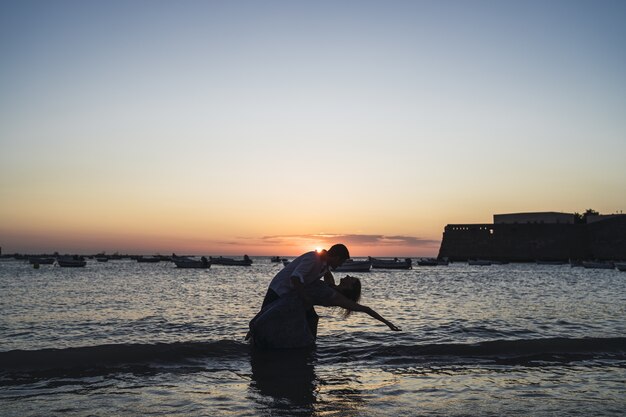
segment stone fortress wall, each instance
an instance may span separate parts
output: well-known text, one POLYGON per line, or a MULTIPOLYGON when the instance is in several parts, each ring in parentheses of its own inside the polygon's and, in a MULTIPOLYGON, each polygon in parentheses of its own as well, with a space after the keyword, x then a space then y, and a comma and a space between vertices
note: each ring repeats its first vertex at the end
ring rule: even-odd
POLYGON ((586 224, 575 224, 573 214, 548 212, 546 213, 517 213, 509 215, 494 215, 494 224, 449 224, 445 228, 439 254, 439 258, 447 258, 453 261, 465 261, 469 259, 484 259, 515 262, 584 260, 626 260, 626 214, 598 216, 586 224))

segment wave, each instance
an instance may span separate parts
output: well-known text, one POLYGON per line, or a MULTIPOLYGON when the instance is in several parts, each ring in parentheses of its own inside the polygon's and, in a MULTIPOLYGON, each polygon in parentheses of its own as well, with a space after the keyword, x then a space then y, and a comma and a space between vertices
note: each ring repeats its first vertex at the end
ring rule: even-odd
MULTIPOLYGON (((426 344, 422 345, 376 344, 341 346, 326 346, 307 351, 306 355, 321 363, 367 362, 377 365, 411 366, 428 363, 449 364, 476 364, 483 363, 532 365, 539 366, 555 362, 562 363, 585 360, 597 360, 626 361, 626 338, 556 338, 488 341, 474 344, 426 344)), ((44 373, 48 375, 70 370, 81 372, 110 372, 122 369, 165 365, 170 369, 192 367, 208 370, 207 359, 215 359, 221 364, 239 360, 248 361, 257 354, 247 343, 229 340, 207 342, 190 342, 139 344, 112 344, 61 349, 17 350, 0 352, 0 371, 5 380, 17 374, 30 373, 44 373)), ((294 355, 294 351, 278 351, 262 352, 282 359, 294 355)))
POLYGON ((233 341, 217 341, 213 342, 187 342, 140 344, 110 344, 82 347, 57 349, 53 348, 37 350, 14 350, 0 353, 0 370, 8 371, 61 369, 76 368, 91 368, 112 367, 135 364, 160 363, 173 363, 202 358, 216 357, 221 359, 242 358, 249 350, 248 344, 233 341))
POLYGON ((495 364, 524 365, 533 365, 538 366, 556 363, 564 363, 594 359, 599 360, 605 359, 626 361, 626 338, 617 337, 615 338, 553 338, 487 341, 473 344, 453 344, 399 345, 378 345, 363 347, 352 347, 348 349, 335 347, 332 360, 367 361, 376 360, 384 364, 407 365, 425 363, 442 363, 465 364, 490 362, 495 364))

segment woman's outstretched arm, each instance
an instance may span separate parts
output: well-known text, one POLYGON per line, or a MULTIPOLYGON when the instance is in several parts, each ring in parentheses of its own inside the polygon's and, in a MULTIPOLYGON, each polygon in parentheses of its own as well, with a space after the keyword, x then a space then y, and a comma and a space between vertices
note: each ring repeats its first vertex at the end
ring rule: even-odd
POLYGON ((357 303, 347 298, 341 294, 337 292, 333 297, 329 305, 332 306, 336 306, 344 308, 353 311, 363 312, 366 313, 373 318, 380 321, 388 326, 391 330, 396 331, 401 331, 401 329, 389 321, 383 318, 382 316, 372 309, 366 306, 357 303))

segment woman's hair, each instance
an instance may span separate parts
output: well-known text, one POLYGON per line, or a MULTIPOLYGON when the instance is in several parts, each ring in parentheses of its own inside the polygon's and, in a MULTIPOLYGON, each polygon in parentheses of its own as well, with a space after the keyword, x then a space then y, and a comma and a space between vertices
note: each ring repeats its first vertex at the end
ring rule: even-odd
MULTIPOLYGON (((343 288, 338 290, 342 295, 358 304, 361 297, 361 284, 360 279, 356 278, 351 288, 347 289, 343 288)), ((350 316, 353 310, 344 309, 343 315, 345 319, 350 316)))

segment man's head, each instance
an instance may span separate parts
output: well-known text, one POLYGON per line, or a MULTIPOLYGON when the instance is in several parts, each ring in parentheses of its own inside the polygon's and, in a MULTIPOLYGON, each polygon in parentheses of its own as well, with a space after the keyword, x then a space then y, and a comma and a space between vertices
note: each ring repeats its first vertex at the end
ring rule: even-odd
POLYGON ((328 263, 332 268, 336 268, 345 262, 350 256, 349 252, 346 246, 342 244, 335 244, 327 251, 328 263))

